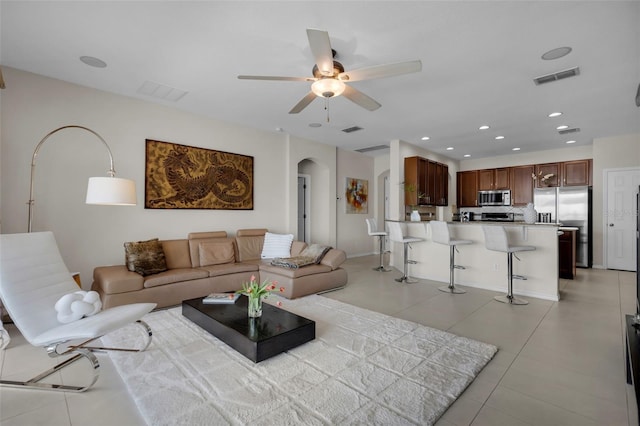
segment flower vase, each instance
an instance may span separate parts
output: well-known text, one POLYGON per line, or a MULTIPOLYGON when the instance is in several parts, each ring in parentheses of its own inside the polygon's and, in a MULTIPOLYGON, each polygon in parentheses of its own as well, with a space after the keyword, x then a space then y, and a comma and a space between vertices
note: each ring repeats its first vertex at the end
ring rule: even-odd
POLYGON ((523 218, 525 222, 525 223, 532 224, 536 222, 537 217, 537 213, 532 203, 528 203, 526 207, 523 210, 523 218))
POLYGON ((418 210, 414 210, 411 212, 410 219, 412 221, 418 222, 421 221, 421 217, 419 212, 418 210))
POLYGON ((262 313, 262 296, 255 297, 249 296, 248 299, 248 316, 251 318, 257 318, 261 317, 262 313))

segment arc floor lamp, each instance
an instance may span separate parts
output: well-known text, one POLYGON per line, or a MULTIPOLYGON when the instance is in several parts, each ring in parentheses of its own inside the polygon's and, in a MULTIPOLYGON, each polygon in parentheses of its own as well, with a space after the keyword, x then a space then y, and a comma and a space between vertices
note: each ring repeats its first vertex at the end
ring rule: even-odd
POLYGON ((88 183, 86 198, 86 204, 107 205, 136 205, 136 193, 134 181, 128 179, 116 178, 112 153, 106 141, 96 132, 86 127, 77 125, 68 125, 56 129, 50 132, 39 142, 34 151, 31 164, 30 191, 28 205, 28 232, 32 232, 32 225, 34 205, 35 200, 33 195, 36 160, 40 148, 49 137, 58 132, 67 129, 79 129, 87 131, 97 137, 104 145, 108 152, 110 163, 110 167, 106 177, 90 177, 88 183))

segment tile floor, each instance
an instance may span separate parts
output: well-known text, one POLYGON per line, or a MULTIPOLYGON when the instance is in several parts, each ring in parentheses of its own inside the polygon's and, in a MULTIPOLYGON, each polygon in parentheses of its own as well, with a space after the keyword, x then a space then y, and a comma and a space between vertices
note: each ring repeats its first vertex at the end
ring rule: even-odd
MULTIPOLYGON (((561 302, 553 302, 530 298, 528 306, 510 306, 493 301, 494 292, 468 288, 465 295, 452 295, 436 290, 442 284, 423 280, 415 284, 400 284, 394 281, 399 272, 380 273, 370 269, 377 264, 377 255, 348 259, 345 265, 349 273, 349 286, 324 296, 497 345, 500 349, 496 356, 438 422, 439 426, 464 425, 638 425, 638 419, 633 388, 625 383, 623 316, 634 311, 635 273, 627 272, 579 269, 576 280, 561 280, 561 302)), ((102 373, 97 383, 89 392, 78 394, 0 388, 0 422, 3 426, 24 425, 140 425, 144 423, 107 355, 99 355, 102 373)), ((27 344, 13 326, 8 325, 12 340, 8 349, 0 352, 1 374, 3 378, 24 379, 55 363, 43 351, 27 344)), ((80 374, 72 371, 57 378, 63 382, 80 374)))

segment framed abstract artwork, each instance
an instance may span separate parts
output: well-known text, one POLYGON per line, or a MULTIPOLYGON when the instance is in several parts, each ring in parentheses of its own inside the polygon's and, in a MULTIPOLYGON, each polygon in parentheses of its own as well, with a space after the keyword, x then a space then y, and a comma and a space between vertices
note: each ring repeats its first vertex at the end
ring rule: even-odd
POLYGON ((146 139, 145 181, 145 208, 154 209, 208 209, 253 210, 253 157, 225 152, 146 139))
POLYGON ((345 196, 346 204, 346 214, 368 214, 368 180, 352 178, 346 177, 346 184, 345 196))

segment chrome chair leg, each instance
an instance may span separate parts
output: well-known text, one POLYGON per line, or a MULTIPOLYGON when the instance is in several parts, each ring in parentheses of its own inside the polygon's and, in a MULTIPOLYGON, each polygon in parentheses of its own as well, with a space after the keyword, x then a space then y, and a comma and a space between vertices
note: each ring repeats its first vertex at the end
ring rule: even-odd
POLYGON ((372 269, 375 271, 384 272, 390 272, 392 269, 385 268, 383 258, 384 254, 383 247, 383 240, 384 236, 379 236, 379 266, 372 269))
POLYGON ((502 296, 496 296, 493 298, 497 301, 514 305, 527 305, 529 302, 526 300, 518 298, 513 295, 513 279, 527 279, 523 277, 518 275, 513 276, 513 253, 509 251, 508 256, 508 291, 506 295, 502 296))
POLYGON ((463 266, 455 265, 455 252, 457 249, 455 245, 450 245, 450 260, 449 267, 450 275, 449 286, 444 286, 437 288, 441 291, 450 293, 455 294, 462 294, 466 293, 466 291, 454 286, 454 269, 465 269, 463 266))

